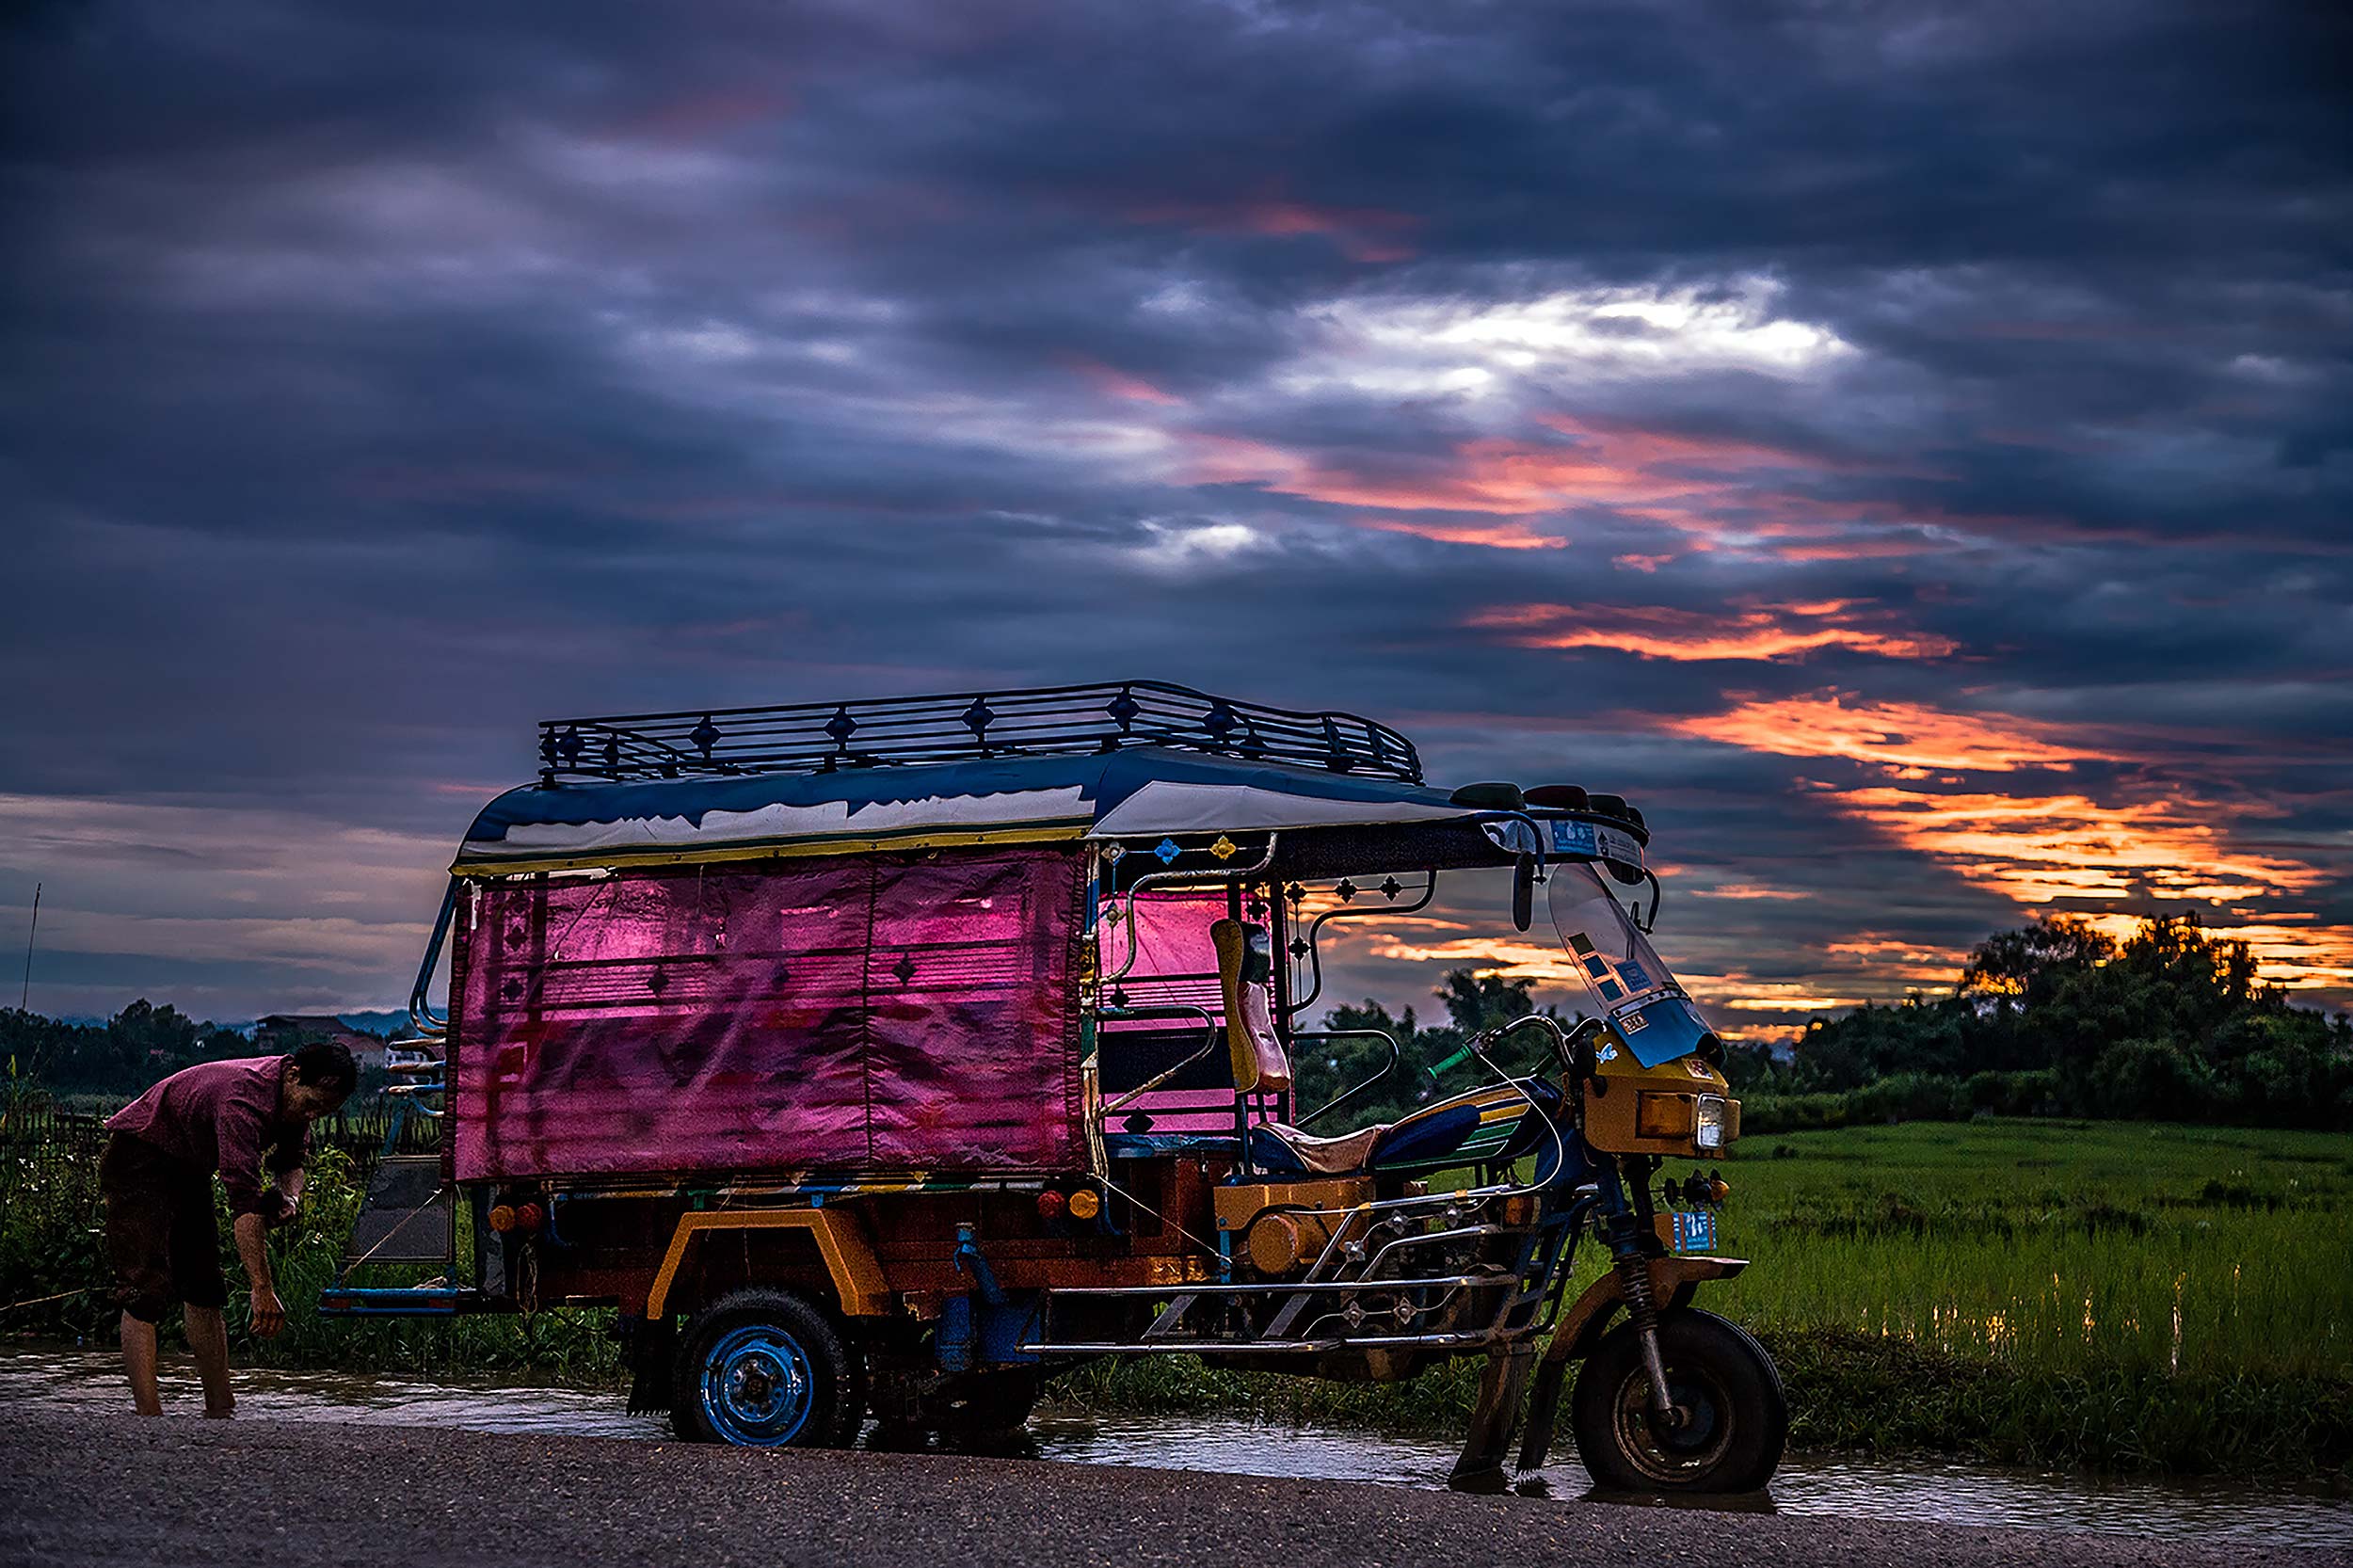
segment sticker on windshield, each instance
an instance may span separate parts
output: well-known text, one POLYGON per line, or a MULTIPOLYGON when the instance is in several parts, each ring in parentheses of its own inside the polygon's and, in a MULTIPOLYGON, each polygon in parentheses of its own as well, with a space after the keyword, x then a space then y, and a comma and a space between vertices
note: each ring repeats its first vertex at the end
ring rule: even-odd
POLYGON ((1619 976, 1631 990, 1639 991, 1650 988, 1652 983, 1642 966, 1637 961, 1629 959, 1618 965, 1619 976))
POLYGON ((1615 1002, 1625 995, 1623 988, 1613 980, 1603 979, 1599 984, 1597 989, 1604 1002, 1615 1002))
POLYGON ((1609 966, 1605 960, 1597 956, 1591 956, 1584 959, 1584 967, 1588 973, 1597 978, 1606 977, 1609 973, 1609 966))
POLYGON ((1573 951, 1581 955, 1592 954, 1594 951, 1594 945, 1583 932, 1570 934, 1568 939, 1573 951))
POLYGON ((1550 824, 1553 853, 1579 853, 1591 855, 1597 852, 1598 844, 1594 824, 1577 822, 1556 821, 1550 824))

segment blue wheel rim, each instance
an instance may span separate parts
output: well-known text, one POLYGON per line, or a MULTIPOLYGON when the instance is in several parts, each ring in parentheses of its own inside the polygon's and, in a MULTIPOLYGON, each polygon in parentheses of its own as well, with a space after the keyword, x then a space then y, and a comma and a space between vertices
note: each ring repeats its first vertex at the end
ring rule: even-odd
POLYGON ((774 1447, 792 1444, 807 1427, 816 1404, 815 1378, 808 1354, 787 1331, 764 1322, 737 1328, 721 1337, 705 1358, 699 1387, 700 1409, 712 1431, 725 1441, 741 1446, 774 1447))

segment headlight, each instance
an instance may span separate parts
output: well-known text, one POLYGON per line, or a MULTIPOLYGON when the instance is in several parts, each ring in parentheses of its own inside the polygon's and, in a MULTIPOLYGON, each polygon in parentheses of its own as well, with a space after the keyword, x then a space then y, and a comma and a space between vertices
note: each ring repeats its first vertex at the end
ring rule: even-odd
POLYGON ((1720 1149, 1724 1142, 1728 1117, 1728 1104, 1724 1096, 1708 1095, 1698 1096, 1696 1106, 1696 1123, 1694 1140, 1698 1147, 1705 1149, 1720 1149))

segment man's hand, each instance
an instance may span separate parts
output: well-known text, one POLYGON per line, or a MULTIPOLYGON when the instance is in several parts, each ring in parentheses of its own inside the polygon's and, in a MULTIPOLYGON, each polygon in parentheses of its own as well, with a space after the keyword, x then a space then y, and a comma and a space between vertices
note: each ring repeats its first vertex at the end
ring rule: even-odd
POLYGON ((298 1205, 295 1197, 281 1190, 274 1189, 268 1193, 268 1207, 264 1220, 267 1228, 276 1229, 292 1223, 297 1216, 298 1205))
POLYGON ((283 1329, 285 1322, 284 1309, 273 1288, 258 1285, 250 1290, 250 1327, 256 1336, 263 1338, 273 1338, 283 1329))

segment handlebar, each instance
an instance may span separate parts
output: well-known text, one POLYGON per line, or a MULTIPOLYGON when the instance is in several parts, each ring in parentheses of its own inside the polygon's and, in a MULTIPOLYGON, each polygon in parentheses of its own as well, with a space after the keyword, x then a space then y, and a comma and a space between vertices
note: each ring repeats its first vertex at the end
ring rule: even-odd
POLYGON ((1591 1076, 1597 1067, 1593 1042, 1608 1027, 1604 1019, 1593 1017, 1583 1018, 1565 1030, 1557 1019, 1545 1014, 1531 1013, 1472 1036, 1463 1049, 1433 1071, 1441 1071, 1470 1054, 1482 1057, 1510 1033, 1529 1026, 1539 1027, 1549 1032, 1551 1048, 1560 1065, 1573 1080, 1591 1076))

